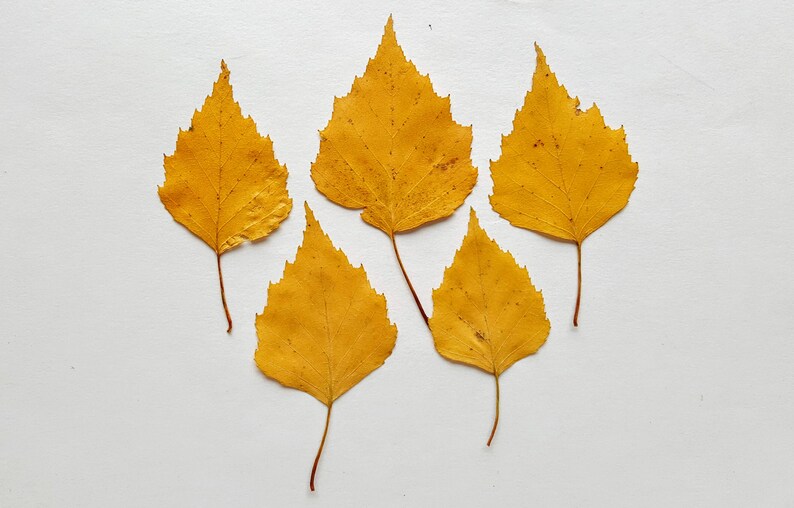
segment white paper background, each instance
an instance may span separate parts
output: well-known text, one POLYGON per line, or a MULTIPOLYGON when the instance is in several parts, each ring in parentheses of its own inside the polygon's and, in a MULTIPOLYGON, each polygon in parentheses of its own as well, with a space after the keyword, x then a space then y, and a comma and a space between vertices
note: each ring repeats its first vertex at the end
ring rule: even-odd
POLYGON ((787 506, 794 504, 794 381, 792 231, 794 225, 792 149, 794 10, 789 2, 514 2, 503 1, 421 2, 151 2, 3 2, 0 23, 0 216, 0 331, 0 506, 22 506, 787 506), (469 205, 476 209, 486 230, 527 268, 544 294, 553 331, 539 354, 515 365, 502 378, 502 421, 492 449, 484 447, 493 413, 493 381, 487 375, 437 356, 383 235, 315 191, 308 173, 335 96, 344 95, 373 55, 389 12, 405 52, 443 95, 450 94, 455 120, 473 126, 472 158, 481 174, 475 190, 455 216, 398 238, 405 261, 426 306, 465 230, 469 205), (585 242, 584 291, 580 330, 572 329, 576 248, 512 227, 489 208, 489 159, 498 158, 500 141, 532 80, 535 40, 540 43, 560 80, 587 105, 596 100, 610 125, 625 125, 632 156, 640 163, 640 178, 628 208, 585 242), (385 294, 400 336, 391 359, 337 403, 315 495, 308 492, 308 477, 324 421, 324 407, 305 393, 282 388, 259 373, 252 359, 256 341, 253 319, 266 303, 266 285, 278 279, 301 239, 304 200, 308 200, 325 229, 355 264, 363 263, 374 287, 385 294), (212 251, 169 217, 155 191, 163 180, 162 155, 173 151, 178 127, 185 127, 217 77, 220 58, 226 58, 239 104, 272 137, 279 160, 287 165, 295 211, 265 242, 241 247, 223 258, 234 331, 226 336, 212 251))

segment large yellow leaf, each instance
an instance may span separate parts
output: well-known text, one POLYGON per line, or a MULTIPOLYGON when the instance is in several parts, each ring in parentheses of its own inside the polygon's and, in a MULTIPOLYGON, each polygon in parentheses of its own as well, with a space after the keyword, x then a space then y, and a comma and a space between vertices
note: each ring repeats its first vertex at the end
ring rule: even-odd
POLYGON ((174 219, 207 243, 216 253, 222 300, 228 323, 228 332, 233 326, 226 302, 220 260, 222 254, 247 240, 251 241, 263 238, 277 228, 290 212, 292 204, 286 189, 287 169, 275 159, 271 140, 258 134, 254 121, 250 117, 243 117, 239 104, 234 101, 227 65, 222 60, 220 75, 211 95, 207 97, 201 110, 194 111, 190 128, 186 131, 179 130, 175 154, 164 157, 165 182, 158 190, 161 200, 174 219))
MULTIPOLYGON (((452 119, 449 98, 437 96, 428 76, 419 73, 413 63, 407 60, 397 41, 390 16, 375 57, 369 61, 363 76, 355 78, 350 93, 343 98, 335 98, 332 117, 321 134, 320 150, 310 172, 318 189, 331 200, 345 207, 363 209, 362 219, 385 232, 391 239, 396 253, 395 234, 413 229, 431 221, 451 215, 463 202, 477 180, 477 171, 470 160, 471 128, 459 125, 452 119)), ((424 318, 427 318, 412 287, 410 287, 424 318)))
POLYGON ((382 364, 391 353, 395 344, 397 329, 388 318, 385 298, 371 287, 363 267, 354 268, 341 250, 335 248, 306 204, 307 224, 302 245, 298 249, 294 263, 287 263, 282 280, 269 286, 267 306, 256 319, 258 342, 255 358, 257 365, 264 374, 286 386, 306 392, 324 403, 328 408, 324 434, 312 470, 310 485, 314 491, 314 477, 326 436, 333 402, 382 364))
POLYGON ((631 160, 623 128, 613 129, 606 126, 597 105, 581 112, 578 98, 571 98, 550 69, 540 48, 536 44, 537 64, 531 91, 527 93, 523 107, 516 112, 512 132, 502 138, 502 153, 498 160, 490 163, 494 187, 490 200, 494 210, 514 225, 575 243, 578 254, 578 286, 574 325, 577 325, 581 291, 581 244, 588 236, 626 206, 638 174, 638 165, 631 160))
POLYGON ((545 342, 550 330, 550 323, 546 317, 542 294, 533 286, 526 268, 520 267, 509 252, 503 251, 482 229, 472 208, 467 234, 450 267, 446 269, 441 286, 433 292, 433 314, 429 322, 437 351, 447 359, 477 367, 493 375, 496 382, 496 409, 493 428, 488 441, 490 445, 497 427, 499 416, 499 376, 514 363, 536 352, 545 342))

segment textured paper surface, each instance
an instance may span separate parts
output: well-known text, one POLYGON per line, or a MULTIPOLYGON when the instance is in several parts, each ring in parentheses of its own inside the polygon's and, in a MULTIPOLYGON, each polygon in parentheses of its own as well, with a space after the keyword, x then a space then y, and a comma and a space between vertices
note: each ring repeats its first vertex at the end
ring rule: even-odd
POLYGON ((791 118, 793 114, 791 3, 604 2, 420 1, 399 2, 246 3, 5 2, 0 22, 3 72, 0 76, 0 190, 0 408, 0 506, 288 506, 523 505, 546 506, 785 506, 793 500, 794 380, 791 310, 794 306, 791 118), (515 364, 503 375, 505 415, 491 450, 483 443, 493 418, 493 378, 439 357, 389 250, 388 238, 317 192, 308 174, 336 96, 344 96, 371 56, 391 12, 403 49, 443 96, 450 95, 455 121, 473 127, 472 159, 482 175, 461 212, 400 237, 404 260, 427 306, 466 230, 471 204, 488 234, 528 269, 543 295, 553 332, 536 357, 515 364), (162 162, 215 78, 222 57, 231 68, 236 99, 273 141, 276 158, 290 169, 289 192, 295 203, 309 202, 329 235, 355 266, 363 263, 373 287, 384 293, 400 336, 388 363, 336 402, 318 499, 308 499, 306 482, 326 408, 304 394, 266 381, 250 358, 257 342, 252 320, 264 308, 267 282, 277 281, 302 240, 303 214, 294 212, 267 239, 224 254, 224 272, 236 321, 232 336, 224 334, 214 270, 214 253, 166 214, 154 190, 163 180, 162 162), (597 102, 608 125, 625 125, 631 152, 643 171, 628 207, 587 240, 587 299, 580 331, 569 326, 576 284, 572 246, 513 227, 490 210, 488 169, 532 80, 535 40, 543 47, 558 78, 586 104, 597 102))

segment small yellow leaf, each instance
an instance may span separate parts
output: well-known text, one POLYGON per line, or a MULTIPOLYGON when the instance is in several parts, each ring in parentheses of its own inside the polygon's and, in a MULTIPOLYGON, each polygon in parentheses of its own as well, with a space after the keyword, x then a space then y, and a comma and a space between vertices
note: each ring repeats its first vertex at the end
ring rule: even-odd
POLYGON ((363 76, 355 78, 350 93, 345 97, 335 99, 332 118, 321 134, 320 150, 312 169, 312 177, 318 189, 335 203, 352 208, 363 208, 362 217, 365 221, 391 235, 449 215, 462 204, 476 182, 477 172, 470 160, 471 128, 459 125, 451 118, 449 97, 442 98, 435 94, 429 77, 419 73, 413 63, 407 60, 397 41, 391 16, 386 24, 381 43, 374 58, 370 60, 363 76))
POLYGON ((472 208, 467 233, 460 248, 456 253, 452 265, 446 269, 441 286, 433 292, 434 311, 429 323, 437 351, 447 359, 477 367, 493 375, 496 381, 496 416, 488 445, 493 438, 499 418, 499 376, 517 361, 536 352, 545 342, 550 330, 550 323, 546 317, 542 294, 534 288, 526 269, 518 265, 511 254, 502 250, 482 229, 472 208))
POLYGON ((514 225, 575 243, 579 257, 579 287, 574 321, 577 325, 581 287, 581 243, 593 232, 626 206, 638 175, 638 164, 632 161, 622 128, 612 129, 606 125, 597 105, 581 112, 578 98, 571 98, 550 69, 540 48, 536 44, 537 64, 531 91, 527 93, 522 109, 516 112, 512 132, 502 138, 502 153, 498 160, 490 163, 494 187, 490 200, 494 210, 514 225))
POLYGON ((314 491, 314 477, 327 431, 331 408, 335 400, 384 363, 395 345, 397 327, 388 320, 385 298, 371 287, 363 267, 354 268, 341 250, 335 248, 316 220, 311 210, 305 204, 307 224, 302 245, 298 249, 294 263, 287 263, 282 280, 269 286, 267 307, 256 318, 258 345, 255 355, 256 364, 264 374, 285 386, 304 391, 328 406, 325 432, 313 467, 310 486, 314 491))
MULTIPOLYGON (((350 92, 347 96, 335 99, 332 116, 327 126, 320 134, 321 139, 319 152, 311 170, 312 177, 319 191, 336 203, 349 208, 363 209, 362 219, 391 236, 395 251, 394 235, 450 215, 461 205, 476 183, 477 171, 470 158, 472 136, 470 127, 461 126, 451 117, 449 97, 438 97, 428 76, 420 74, 412 62, 407 60, 396 38, 390 16, 375 57, 369 61, 363 76, 355 78, 350 92)), ((411 289, 426 321, 426 316, 412 287, 411 289)))
POLYGON ((287 169, 275 159, 271 140, 258 134, 254 121, 250 117, 243 117, 239 104, 234 101, 229 70, 222 60, 220 75, 211 95, 207 97, 201 110, 194 111, 190 128, 186 131, 180 130, 174 155, 164 157, 165 182, 158 190, 161 200, 174 219, 208 244, 216 253, 222 297, 230 332, 232 324, 226 304, 220 265, 220 255, 247 240, 252 241, 265 237, 278 227, 290 212, 292 204, 286 189, 287 169))

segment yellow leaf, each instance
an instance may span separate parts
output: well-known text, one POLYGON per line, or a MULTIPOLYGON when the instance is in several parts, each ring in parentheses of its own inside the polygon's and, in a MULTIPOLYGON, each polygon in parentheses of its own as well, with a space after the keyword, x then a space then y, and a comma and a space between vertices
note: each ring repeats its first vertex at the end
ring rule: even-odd
POLYGON ((577 299, 574 322, 577 326, 581 289, 581 247, 583 240, 626 206, 638 175, 638 165, 631 160, 623 129, 608 128, 596 104, 584 112, 580 110, 578 98, 571 98, 550 69, 540 48, 536 44, 537 64, 531 91, 527 93, 522 109, 516 112, 512 133, 503 137, 501 157, 490 164, 494 186, 490 200, 494 210, 514 225, 557 238, 574 242, 577 246, 579 270, 577 299))
POLYGON ((449 98, 436 95, 428 76, 419 73, 413 63, 407 60, 397 41, 390 16, 375 57, 369 61, 363 76, 355 78, 350 93, 344 97, 335 99, 332 117, 321 134, 320 150, 310 172, 319 191, 333 201, 345 207, 363 209, 362 219, 385 232, 394 241, 394 235, 450 215, 462 204, 476 182, 477 172, 470 159, 472 135, 470 127, 461 126, 452 119, 449 98))
POLYGON ((207 97, 201 110, 195 110, 189 130, 178 133, 176 149, 173 155, 164 157, 165 182, 158 190, 161 200, 174 219, 208 244, 216 253, 222 300, 228 323, 228 332, 233 326, 226 303, 220 260, 222 254, 247 240, 252 241, 265 237, 278 227, 290 212, 292 204, 286 189, 287 169, 276 160, 271 140, 258 134, 254 121, 250 117, 243 117, 239 104, 234 101, 227 65, 222 61, 220 75, 211 95, 207 97))
POLYGON ((496 382, 496 412, 492 431, 487 445, 491 444, 499 420, 499 376, 517 361, 536 352, 545 342, 550 330, 550 323, 546 317, 542 294, 533 285, 526 269, 519 266, 510 253, 502 250, 482 229, 472 208, 467 234, 450 267, 446 269, 441 286, 433 292, 434 311, 429 323, 437 351, 447 359, 477 367, 493 375, 496 382))
POLYGON ((325 430, 312 470, 310 485, 314 491, 314 477, 326 436, 333 402, 382 364, 391 353, 395 343, 397 328, 388 318, 385 298, 371 287, 363 267, 354 268, 341 250, 335 248, 314 217, 309 207, 305 204, 307 225, 302 245, 298 249, 294 263, 287 263, 282 280, 269 286, 267 307, 256 319, 258 342, 255 358, 257 365, 264 374, 286 386, 307 392, 328 406, 325 430))

